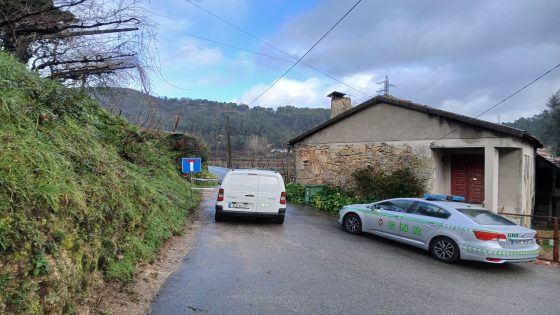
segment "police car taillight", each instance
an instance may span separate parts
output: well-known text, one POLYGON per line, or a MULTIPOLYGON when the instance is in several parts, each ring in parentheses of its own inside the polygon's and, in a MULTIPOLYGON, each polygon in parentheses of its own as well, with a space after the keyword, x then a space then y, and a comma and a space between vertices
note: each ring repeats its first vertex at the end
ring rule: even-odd
POLYGON ((282 192, 280 198, 280 204, 285 205, 286 203, 286 192, 282 192))
POLYGON ((480 240, 486 241, 493 240, 498 240, 502 239, 504 240, 506 239, 506 235, 504 234, 489 232, 481 231, 476 231, 475 229, 474 233, 476 238, 480 240))
POLYGON ((218 201, 223 201, 224 199, 224 189, 220 188, 218 193, 217 200, 218 201))

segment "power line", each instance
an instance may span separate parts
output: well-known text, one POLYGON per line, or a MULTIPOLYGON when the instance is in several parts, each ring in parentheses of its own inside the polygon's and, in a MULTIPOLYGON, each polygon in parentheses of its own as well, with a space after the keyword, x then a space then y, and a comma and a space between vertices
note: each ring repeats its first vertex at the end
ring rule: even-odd
POLYGON ((308 54, 341 22, 358 4, 362 2, 362 0, 358 0, 332 27, 329 30, 303 55, 289 68, 276 80, 266 89, 250 102, 249 103, 248 105, 251 105, 274 86, 291 70, 308 54))
MULTIPOLYGON (((271 55, 252 50, 234 45, 222 42, 207 38, 203 37, 190 33, 180 31, 171 29, 164 28, 170 31, 185 35, 191 37, 210 42, 221 45, 239 50, 244 51, 263 56, 279 60, 286 62, 291 62, 293 61, 289 60, 271 55)), ((176 42, 171 40, 170 40, 166 39, 167 41, 176 42)))
MULTIPOLYGON (((241 61, 243 62, 247 62, 251 63, 255 65, 266 67, 273 69, 285 69, 285 67, 281 66, 276 66, 271 64, 267 64, 262 62, 258 62, 254 60, 248 58, 244 58, 240 56, 236 56, 236 55, 223 52, 221 52, 223 55, 232 59, 236 59, 241 61)), ((168 42, 178 44, 184 44, 178 41, 169 39, 164 37, 160 37, 159 39, 168 42)), ((285 59, 277 58, 276 59, 286 62, 290 63, 292 62, 285 59)), ((308 73, 300 72, 296 72, 302 75, 309 75, 308 73)), ((265 56, 273 58, 275 58, 276 57, 272 56, 265 55, 265 56)), ((252 52, 249 50, 241 49, 245 51, 252 52)), ((292 71, 292 73, 297 73, 294 71, 292 71)))
MULTIPOLYGON (((293 56, 284 50, 273 45, 244 29, 234 24, 212 12, 199 5, 195 3, 191 0, 186 0, 187 2, 228 25, 242 32, 252 38, 277 51, 293 59, 294 61, 298 58, 293 56)), ((308 64, 302 63, 304 65, 335 81, 347 87, 364 95, 369 97, 373 97, 373 96, 360 90, 355 88, 320 69, 308 64)), ((267 56, 271 57, 272 56, 260 53, 256 53, 258 54, 267 56)), ((300 62, 301 58, 296 62, 296 64, 300 62)), ((360 0, 354 7, 362 1, 360 0)), ((272 58, 280 59, 276 57, 273 57, 272 58)))
MULTIPOLYGON (((537 78, 526 84, 513 93, 508 96, 492 106, 482 112, 475 117, 474 118, 476 119, 487 113, 498 106, 510 99, 539 80, 547 75, 556 69, 560 67, 560 63, 559 63, 539 76, 537 78)), ((439 140, 440 140, 455 132, 458 128, 453 129, 453 130, 431 142, 431 146, 432 145, 439 140)))
MULTIPOLYGON (((202 40, 224 46, 258 55, 285 62, 290 63, 293 61, 279 57, 245 48, 211 39, 190 33, 180 31, 168 28, 164 28, 164 29, 184 35, 202 40)), ((355 88, 336 78, 325 71, 317 68, 309 64, 301 63, 303 65, 314 70, 327 77, 339 83, 344 85, 349 88, 362 94, 369 97, 373 97, 373 96, 355 88)), ((166 41, 178 43, 179 42, 175 41, 163 38, 166 41)), ((297 59, 293 56, 287 55, 295 60, 297 59)))

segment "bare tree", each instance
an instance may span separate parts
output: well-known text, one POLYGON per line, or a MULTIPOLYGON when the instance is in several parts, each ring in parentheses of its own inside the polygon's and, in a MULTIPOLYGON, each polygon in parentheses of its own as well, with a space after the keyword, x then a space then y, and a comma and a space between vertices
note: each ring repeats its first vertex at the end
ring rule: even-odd
POLYGON ((0 0, 0 48, 11 53, 41 74, 64 82, 69 85, 103 85, 107 83, 121 82, 125 79, 137 79, 144 91, 150 90, 145 70, 150 66, 149 46, 153 36, 152 28, 147 17, 142 15, 143 11, 137 0, 0 0))
POLYGON ((251 135, 246 145, 247 149, 249 152, 251 160, 251 167, 255 167, 255 162, 256 158, 265 155, 270 149, 270 145, 266 138, 255 135, 251 135))

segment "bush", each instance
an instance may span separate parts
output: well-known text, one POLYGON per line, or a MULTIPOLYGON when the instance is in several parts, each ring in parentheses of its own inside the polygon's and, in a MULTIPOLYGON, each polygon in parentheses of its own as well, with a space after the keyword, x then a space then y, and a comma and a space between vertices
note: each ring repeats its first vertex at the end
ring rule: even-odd
POLYGON ((287 201, 297 204, 303 204, 305 200, 305 187, 302 185, 295 183, 288 183, 286 186, 287 201))
POLYGON ((347 205, 351 204, 362 203, 370 203, 375 200, 364 198, 356 197, 351 195, 347 193, 341 192, 335 189, 330 188, 326 188, 313 196, 310 200, 310 205, 318 209, 331 213, 338 213, 340 209, 347 205))
POLYGON ((371 167, 354 172, 353 175, 357 185, 356 189, 360 196, 368 198, 374 198, 379 200, 398 197, 417 197, 422 195, 425 191, 424 183, 417 176, 413 170, 409 167, 403 167, 391 172, 386 172, 375 169, 371 167))

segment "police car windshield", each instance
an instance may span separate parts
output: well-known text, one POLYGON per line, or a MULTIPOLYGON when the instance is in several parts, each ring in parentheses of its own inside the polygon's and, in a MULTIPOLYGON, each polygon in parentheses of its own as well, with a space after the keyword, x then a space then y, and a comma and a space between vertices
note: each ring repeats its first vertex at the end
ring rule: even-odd
POLYGON ((499 215, 496 214, 488 210, 480 209, 456 209, 466 215, 474 221, 479 224, 484 225, 516 225, 516 224, 499 215))

